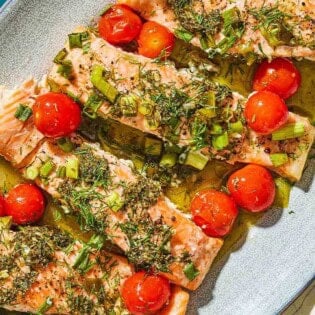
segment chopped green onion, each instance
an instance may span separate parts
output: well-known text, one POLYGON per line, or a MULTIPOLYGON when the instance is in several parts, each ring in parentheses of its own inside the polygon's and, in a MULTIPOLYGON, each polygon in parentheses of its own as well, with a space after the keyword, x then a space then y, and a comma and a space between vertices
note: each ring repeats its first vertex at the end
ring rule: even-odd
POLYGON ((214 135, 221 135, 223 133, 223 129, 221 125, 219 124, 214 124, 216 123, 212 124, 211 128, 210 133, 214 135))
POLYGON ((163 167, 170 168, 176 165, 177 160, 177 156, 178 157, 176 153, 164 153, 159 164, 159 165, 163 167))
POLYGON ((60 64, 57 70, 57 74, 58 72, 59 74, 67 79, 71 79, 72 78, 73 66, 71 61, 70 60, 66 60, 61 64, 60 64))
POLYGON ((180 29, 175 29, 175 36, 180 39, 181 39, 186 42, 190 42, 193 39, 194 35, 188 31, 182 28, 180 29))
POLYGON ((40 167, 39 172, 40 176, 45 178, 46 177, 50 175, 53 170, 55 166, 55 164, 50 160, 47 161, 40 167))
POLYGON ((200 273, 198 269, 197 269, 193 263, 189 263, 185 266, 184 271, 184 273, 188 280, 191 281, 195 279, 199 274, 200 273))
POLYGON ((66 164, 66 177, 73 179, 78 179, 79 177, 79 162, 78 158, 74 157, 73 158, 69 158, 66 164))
POLYGON ((229 143, 228 133, 226 132, 225 131, 222 135, 214 136, 212 139, 212 146, 217 150, 221 150, 227 147, 229 143))
POLYGON ((57 140, 58 147, 65 152, 68 153, 72 151, 74 147, 74 145, 69 138, 61 138, 57 140))
POLYGON ((292 186, 287 180, 281 177, 279 177, 275 179, 276 191, 276 195, 274 205, 278 206, 279 207, 284 208, 288 207, 289 204, 290 194, 292 186))
POLYGON ((112 192, 109 196, 105 198, 105 202, 106 204, 112 211, 117 212, 124 206, 124 201, 121 197, 117 192, 112 192))
POLYGON ((223 24, 224 29, 226 29, 230 27, 234 24, 239 22, 240 20, 240 12, 238 8, 237 7, 233 7, 227 10, 222 13, 222 19, 223 17, 224 26, 223 24))
POLYGON ((3 230, 9 230, 11 228, 12 222, 12 217, 10 216, 6 216, 4 217, 0 217, 0 231, 3 230))
POLYGON ((216 113, 214 108, 206 107, 199 109, 196 111, 196 115, 200 117, 201 118, 210 119, 216 117, 216 113))
POLYGON ((289 161, 288 156, 286 153, 273 153, 275 154, 270 154, 270 158, 273 165, 273 166, 278 167, 282 165, 287 163, 289 161))
POLYGON ((91 45, 91 44, 92 43, 88 42, 86 43, 82 46, 83 54, 87 54, 89 52, 91 45))
POLYGON ((146 117, 145 121, 146 127, 152 131, 153 131, 157 130, 160 126, 161 118, 159 114, 158 113, 154 113, 152 116, 148 117, 146 117))
POLYGON ((279 141, 284 140, 301 137, 304 135, 305 131, 305 127, 303 123, 290 123, 272 133, 272 140, 275 141, 279 141))
POLYGON ((42 315, 46 314, 47 311, 52 307, 53 303, 53 302, 52 298, 48 297, 45 301, 40 307, 37 312, 37 315, 42 315))
POLYGON ((95 65, 92 70, 91 75, 91 81, 94 86, 112 103, 115 103, 117 96, 118 98, 119 93, 117 89, 106 81, 103 76, 104 67, 103 69, 103 67, 99 65, 95 65))
POLYGON ((230 123, 230 127, 231 131, 237 133, 241 133, 243 130, 243 125, 241 121, 239 119, 239 121, 232 123, 230 123))
POLYGON ((97 117, 97 112, 103 103, 103 99, 98 95, 94 93, 90 95, 87 101, 84 105, 83 112, 86 116, 92 119, 96 119, 97 117))
POLYGON ((145 137, 144 150, 145 155, 151 156, 158 157, 161 155, 163 147, 162 141, 161 140, 149 137, 145 137))
POLYGON ((16 111, 14 116, 18 119, 23 122, 27 121, 31 116, 32 114, 32 109, 29 107, 23 104, 19 104, 19 105, 16 111))
POLYGON ((124 116, 130 117, 138 115, 137 114, 138 108, 138 104, 140 100, 140 99, 137 95, 131 94, 129 95, 125 95, 120 97, 119 102, 120 108, 123 115, 124 116))
POLYGON ((138 112, 141 114, 145 116, 150 115, 151 115, 154 109, 154 104, 150 101, 144 100, 146 101, 141 101, 139 105, 138 106, 138 112))
POLYGON ((70 49, 77 48, 82 48, 83 44, 83 42, 89 39, 89 33, 87 32, 83 32, 81 33, 73 33, 68 35, 69 41, 69 43, 70 49))
POLYGON ((37 167, 33 166, 29 166, 26 170, 26 178, 30 180, 34 180, 38 177, 39 173, 39 169, 37 167))
POLYGON ((182 159, 181 160, 182 164, 186 165, 191 166, 199 170, 203 170, 207 164, 209 160, 210 159, 201 153, 196 151, 190 151, 187 153, 185 153, 181 155, 182 159), (185 158, 184 163, 183 161, 184 157, 185 158))
POLYGON ((58 53, 55 57, 53 61, 54 63, 58 64, 62 64, 64 60, 68 54, 67 50, 65 48, 60 51, 58 53))
POLYGON ((56 174, 58 178, 65 178, 66 176, 66 168, 65 166, 62 166, 58 167, 56 174))

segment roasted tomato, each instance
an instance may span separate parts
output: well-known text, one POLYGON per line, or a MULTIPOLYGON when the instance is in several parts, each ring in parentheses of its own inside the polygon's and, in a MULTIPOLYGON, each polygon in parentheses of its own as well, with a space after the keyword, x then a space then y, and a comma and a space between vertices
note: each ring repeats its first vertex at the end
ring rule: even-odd
POLYGON ((147 274, 143 271, 141 271, 136 273, 127 279, 124 284, 122 290, 122 296, 125 304, 127 308, 131 313, 136 315, 153 314, 160 310, 168 301, 170 297, 171 293, 170 285, 169 281, 161 276, 152 274, 147 274))
POLYGON ((59 93, 55 93, 51 92, 46 94, 45 94, 38 97, 33 107, 34 117, 34 121, 35 125, 39 131, 43 133, 47 137, 52 137, 56 138, 66 136, 75 131, 79 126, 81 122, 81 111, 79 105, 66 95, 59 93))
POLYGON ((142 27, 142 22, 139 16, 128 7, 124 5, 113 5, 106 11, 102 17, 99 22, 99 30, 100 36, 110 43, 116 45, 124 44, 128 43, 137 38, 139 34, 142 27))
POLYGON ((275 196, 275 184, 272 176, 268 170, 261 166, 250 164, 239 170, 233 173, 229 178, 227 184, 228 189, 232 197, 239 206, 251 212, 261 212, 267 210, 272 204, 274 200, 275 196))
POLYGON ((35 186, 31 184, 21 184, 16 186, 10 190, 5 199, 5 209, 6 215, 11 216, 14 223, 18 225, 32 224, 40 220, 44 212, 45 206, 45 201, 44 196, 40 189, 35 186))
POLYGON ((276 130, 284 124, 286 123, 289 114, 288 109, 284 101, 276 94, 272 92, 266 91, 261 91, 256 93, 249 97, 246 104, 244 113, 247 123, 251 129, 258 133, 263 134, 269 134, 276 130))
POLYGON ((1 194, 0 196, 0 217, 2 217, 6 215, 5 206, 5 200, 3 196, 1 194))
POLYGON ((293 95, 298 89, 301 83, 301 76, 298 70, 290 60, 283 58, 276 58, 270 62, 266 61, 262 62, 259 66, 256 72, 254 77, 253 86, 254 90, 259 91, 265 90, 273 92, 277 94, 284 99, 286 99, 293 95))
POLYGON ((155 58, 160 57, 165 58, 170 55, 174 47, 175 39, 174 35, 165 27, 155 22, 149 21, 144 24, 139 36, 138 42, 139 48, 139 54, 151 58, 155 58))
POLYGON ((232 199, 226 194, 222 192, 210 189, 209 189, 198 192, 191 202, 191 206, 190 208, 193 216, 193 220, 197 225, 201 227, 205 234, 212 237, 221 237, 227 235, 231 230, 234 222, 238 214, 238 210, 236 205, 233 199, 232 199))

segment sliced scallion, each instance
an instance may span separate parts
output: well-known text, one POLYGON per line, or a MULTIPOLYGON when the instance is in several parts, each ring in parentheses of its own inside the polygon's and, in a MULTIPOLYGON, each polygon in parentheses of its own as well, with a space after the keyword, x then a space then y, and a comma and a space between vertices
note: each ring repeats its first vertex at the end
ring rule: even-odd
POLYGON ((31 116, 32 114, 32 109, 29 107, 23 104, 19 104, 19 105, 16 111, 14 117, 23 122, 27 121, 31 116))
POLYGON ((105 198, 105 202, 106 204, 112 211, 117 212, 124 206, 124 202, 120 195, 116 192, 112 192, 109 196, 105 198))
POLYGON ((178 28, 180 29, 175 29, 175 36, 180 39, 181 39, 186 42, 190 42, 193 39, 194 35, 188 31, 182 28, 178 28))
POLYGON ((60 149, 67 153, 71 152, 73 150, 74 146, 74 145, 69 138, 61 138, 57 140, 57 143, 60 149))
POLYGON ((86 116, 92 119, 96 119, 97 117, 97 112, 103 103, 103 99, 98 95, 94 93, 95 94, 91 94, 88 99, 84 105, 83 112, 86 116))
POLYGON ((60 51, 58 53, 55 57, 53 61, 54 63, 58 64, 62 64, 62 63, 68 54, 67 50, 65 48, 60 51))
POLYGON ((212 146, 217 150, 221 150, 227 147, 229 143, 228 133, 226 132, 225 131, 222 135, 214 136, 212 139, 212 146))
POLYGON ((277 141, 285 140, 295 138, 301 137, 304 135, 305 131, 305 127, 303 123, 290 123, 272 133, 272 140, 277 141))
MULTIPOLYGON (((199 170, 203 170, 207 164, 209 160, 209 158, 197 151, 189 151, 187 154, 185 159, 183 163, 185 165, 191 166, 199 170)), ((181 156, 183 157, 182 154, 181 156)))
POLYGON ((240 120, 233 123, 230 123, 230 130, 233 132, 237 133, 241 133, 243 130, 243 125, 241 121, 240 120))
POLYGON ((279 207, 284 208, 288 207, 289 204, 290 194, 292 186, 290 182, 289 182, 285 179, 281 177, 279 177, 275 179, 276 191, 276 195, 274 204, 279 207))
POLYGON ((285 164, 289 161, 288 156, 286 153, 273 153, 275 154, 270 154, 270 159, 273 165, 273 166, 278 167, 285 164))
POLYGON ((221 125, 219 124, 214 124, 216 123, 212 124, 211 128, 210 133, 214 135, 219 135, 223 133, 223 129, 221 125))
POLYGON ((94 86, 112 103, 116 103, 115 102, 119 94, 118 90, 104 79, 103 75, 104 69, 103 67, 99 65, 95 65, 92 70, 91 75, 91 81, 94 86))
POLYGON ((78 179, 79 175, 79 162, 78 158, 74 157, 73 158, 69 158, 66 164, 66 177, 73 179, 78 179))
POLYGON ((71 79, 72 78, 73 66, 71 61, 70 60, 66 60, 61 64, 60 64, 57 70, 57 74, 58 72, 59 74, 67 79, 71 79))
POLYGON ((119 101, 119 105, 123 116, 130 117, 135 116, 137 115, 138 107, 138 103, 140 102, 140 98, 136 95, 132 94, 128 95, 125 95, 120 97, 119 101))
POLYGON ((55 164, 50 160, 48 160, 40 167, 39 172, 40 176, 44 178, 45 178, 50 175, 53 170, 55 166, 55 164))
POLYGON ((58 167, 58 168, 56 172, 57 177, 60 178, 65 178, 66 176, 66 168, 65 166, 62 166, 58 167))
POLYGON ((177 159, 178 157, 176 153, 164 153, 160 161, 159 165, 162 167, 170 168, 176 165, 177 159))
POLYGON ((146 115, 151 115, 154 109, 154 105, 151 101, 143 100, 145 101, 141 101, 138 106, 138 111, 141 115, 148 116, 146 115))
POLYGON ((39 169, 37 167, 33 166, 29 166, 26 170, 26 174, 25 174, 27 179, 31 180, 35 180, 39 175, 39 169))
POLYGON ((68 35, 69 41, 69 43, 70 49, 77 48, 82 48, 83 46, 83 42, 89 39, 89 33, 87 32, 83 32, 81 33, 73 33, 68 35))

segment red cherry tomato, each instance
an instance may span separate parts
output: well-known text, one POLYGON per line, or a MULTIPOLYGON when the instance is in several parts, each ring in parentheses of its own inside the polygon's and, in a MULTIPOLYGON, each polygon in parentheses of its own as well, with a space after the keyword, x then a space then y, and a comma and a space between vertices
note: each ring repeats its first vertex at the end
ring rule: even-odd
POLYGON ((261 91, 256 93, 249 97, 246 104, 244 113, 246 121, 250 128, 258 133, 263 134, 269 134, 276 130, 284 124, 286 123, 289 114, 288 109, 284 101, 276 94, 272 92, 266 91, 261 91))
POLYGON ((301 83, 301 76, 298 70, 290 60, 283 58, 276 58, 270 62, 266 61, 262 62, 259 66, 255 74, 253 84, 253 89, 257 91, 267 90, 273 92, 277 94, 284 99, 286 99, 293 95, 298 89, 301 83))
POLYGON ((232 174, 229 178, 227 184, 228 189, 230 192, 232 197, 239 206, 251 212, 261 212, 267 210, 272 204, 274 200, 275 196, 275 184, 273 178, 268 170, 261 166, 256 165, 252 164, 253 165, 248 165, 232 174))
POLYGON ((40 220, 44 212, 45 204, 45 200, 43 195, 41 191, 35 186, 31 184, 20 184, 11 189, 5 199, 5 207, 6 215, 11 216, 14 223, 20 225, 31 224, 36 222, 40 220))
POLYGON ((234 222, 238 214, 238 210, 234 201, 225 193, 210 189, 198 192, 192 200, 190 208, 193 216, 193 220, 197 225, 201 227, 205 234, 212 237, 220 237, 224 236, 230 232, 234 222))
POLYGON ((50 92, 50 93, 45 94, 38 97, 33 107, 34 117, 34 121, 35 125, 39 131, 43 133, 47 137, 62 137, 68 135, 76 130, 79 126, 81 122, 81 111, 79 105, 76 103, 69 97, 63 94, 50 92))
POLYGON ((110 43, 115 45, 124 44, 128 43, 137 38, 140 32, 142 26, 142 22, 139 16, 135 13, 128 7, 123 5, 114 5, 109 9, 108 9, 102 17, 99 22, 99 30, 100 36, 106 40, 110 43))
POLYGON ((144 24, 139 36, 138 43, 139 47, 138 52, 142 55, 151 58, 156 58, 160 56, 166 57, 170 55, 174 47, 175 39, 174 35, 165 27, 155 22, 149 21, 144 24))
POLYGON ((1 194, 0 196, 0 217, 2 217, 6 215, 5 208, 5 200, 3 196, 1 194))
POLYGON ((136 273, 127 279, 124 284, 122 290, 122 296, 125 304, 127 308, 132 314, 139 315, 149 314, 154 313, 160 310, 168 301, 170 297, 171 292, 170 285, 168 280, 158 275, 148 274, 142 271, 136 273))

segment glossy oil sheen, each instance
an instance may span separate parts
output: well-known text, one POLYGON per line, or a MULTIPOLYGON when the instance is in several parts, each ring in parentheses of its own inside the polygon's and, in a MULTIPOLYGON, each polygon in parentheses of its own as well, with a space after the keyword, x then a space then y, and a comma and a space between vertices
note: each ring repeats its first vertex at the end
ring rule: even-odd
MULTIPOLYGON (((231 315, 271 315, 277 313, 296 296, 305 285, 315 276, 315 217, 314 213, 315 189, 313 182, 314 164, 313 160, 304 175, 302 180, 292 191, 289 209, 274 208, 265 214, 258 216, 243 214, 238 221, 231 236, 227 238, 224 246, 200 289, 192 294, 188 315, 200 314, 231 315)), ((58 0, 51 1, 45 0, 14 0, 5 6, 0 15, 0 83, 12 87, 18 85, 30 75, 40 78, 51 65, 51 60, 60 49, 67 35, 79 24, 86 24, 106 5, 108 1, 70 0, 66 1, 58 0)), ((292 105, 298 105, 298 110, 314 114, 315 96, 308 91, 315 90, 314 64, 306 62, 303 68, 305 89, 291 100, 292 105)), ((212 180, 202 182, 202 185, 216 186, 227 171, 216 164, 211 166, 201 176, 212 180)), ((0 162, 0 183, 8 181, 10 186, 19 180, 5 163, 0 162)), ((249 86, 249 76, 247 74, 234 77, 232 85, 244 92, 244 86, 249 86), (238 82, 246 78, 246 82, 238 82)), ((183 197, 179 197, 179 204, 184 196, 189 197, 196 188, 189 186, 184 187, 183 197)), ((0 314, 6 314, 2 309, 0 314)))

